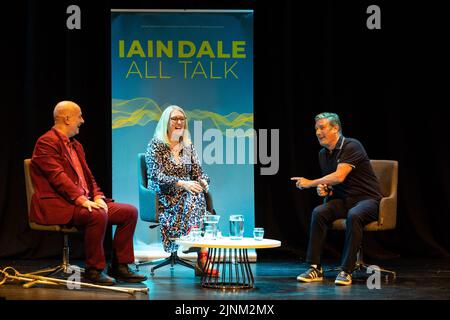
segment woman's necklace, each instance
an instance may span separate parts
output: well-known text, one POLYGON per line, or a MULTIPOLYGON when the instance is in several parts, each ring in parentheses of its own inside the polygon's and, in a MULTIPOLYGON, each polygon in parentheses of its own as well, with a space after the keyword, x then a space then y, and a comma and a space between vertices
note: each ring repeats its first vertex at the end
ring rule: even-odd
POLYGON ((175 144, 177 145, 171 146, 171 153, 174 159, 176 164, 180 164, 181 163, 181 159, 180 154, 182 147, 180 143, 175 144))

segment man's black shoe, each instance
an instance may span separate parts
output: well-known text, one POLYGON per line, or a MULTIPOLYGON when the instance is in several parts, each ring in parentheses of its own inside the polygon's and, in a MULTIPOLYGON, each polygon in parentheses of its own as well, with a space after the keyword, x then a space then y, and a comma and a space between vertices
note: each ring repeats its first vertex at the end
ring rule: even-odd
POLYGON ((104 271, 91 268, 86 268, 84 275, 84 279, 94 284, 107 286, 111 286, 116 284, 116 281, 112 278, 103 273, 103 272, 104 271))
POLYGON ((146 276, 140 275, 130 270, 130 269, 127 264, 120 264, 116 265, 112 264, 108 269, 108 275, 114 278, 119 281, 123 282, 134 283, 142 282, 148 279, 146 276))

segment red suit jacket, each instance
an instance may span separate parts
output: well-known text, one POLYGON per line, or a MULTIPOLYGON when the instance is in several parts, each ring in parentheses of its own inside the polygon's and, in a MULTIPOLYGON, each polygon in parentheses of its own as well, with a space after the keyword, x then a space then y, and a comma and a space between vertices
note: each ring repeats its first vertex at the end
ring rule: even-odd
MULTIPOLYGON (((80 196, 85 194, 73 165, 66 147, 62 138, 62 134, 53 128, 40 137, 36 143, 31 161, 31 177, 34 185, 35 191, 32 198, 30 210, 30 220, 33 222, 46 225, 55 224, 68 224, 71 220, 75 210, 80 210, 82 207, 76 205, 75 200, 80 196)), ((97 184, 86 162, 85 155, 82 145, 74 139, 73 146, 77 154, 82 167, 87 185, 92 198, 98 195, 104 196, 97 184)))

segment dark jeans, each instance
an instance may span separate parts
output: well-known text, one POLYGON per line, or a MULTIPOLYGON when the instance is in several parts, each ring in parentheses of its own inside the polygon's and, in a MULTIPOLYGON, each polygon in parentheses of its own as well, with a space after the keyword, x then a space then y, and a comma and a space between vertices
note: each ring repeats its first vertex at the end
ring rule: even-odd
POLYGON ((316 207, 312 212, 312 216, 309 241, 306 262, 310 264, 320 264, 320 258, 327 231, 335 220, 345 218, 346 220, 346 228, 345 241, 341 264, 341 269, 351 274, 355 267, 357 253, 362 240, 364 226, 369 223, 378 219, 379 209, 379 201, 374 199, 369 199, 356 202, 352 202, 339 199, 332 199, 325 203, 316 207))

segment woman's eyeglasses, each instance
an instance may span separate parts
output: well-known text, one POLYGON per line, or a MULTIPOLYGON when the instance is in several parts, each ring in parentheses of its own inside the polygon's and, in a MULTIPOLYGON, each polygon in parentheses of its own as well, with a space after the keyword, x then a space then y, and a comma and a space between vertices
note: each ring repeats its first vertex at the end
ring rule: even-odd
POLYGON ((186 121, 186 118, 182 117, 171 117, 170 120, 176 123, 179 121, 183 123, 186 121))

